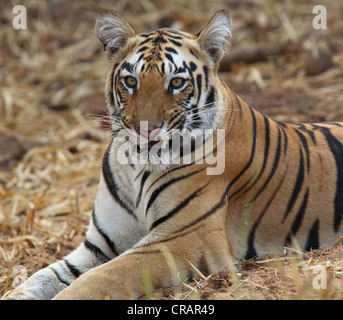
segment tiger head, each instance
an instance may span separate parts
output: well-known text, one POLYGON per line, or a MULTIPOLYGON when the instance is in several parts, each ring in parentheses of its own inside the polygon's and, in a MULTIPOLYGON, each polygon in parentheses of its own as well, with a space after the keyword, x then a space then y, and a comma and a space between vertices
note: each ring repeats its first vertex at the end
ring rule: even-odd
MULTIPOLYGON (((98 37, 103 44, 110 64, 106 87, 106 97, 109 111, 109 115, 112 120, 113 131, 120 129, 129 130, 132 135, 140 135, 148 139, 163 129, 166 137, 176 129, 182 132, 186 130, 190 132, 196 130, 201 136, 207 128, 215 130, 220 126, 221 116, 219 111, 221 94, 218 89, 218 79, 217 72, 220 61, 223 56, 231 38, 231 21, 229 15, 224 11, 220 11, 215 14, 204 29, 196 36, 181 31, 165 28, 150 32, 136 34, 126 20, 117 12, 110 10, 105 10, 97 19, 95 28, 98 37)), ((150 143, 146 146, 150 148, 154 145, 150 143)))

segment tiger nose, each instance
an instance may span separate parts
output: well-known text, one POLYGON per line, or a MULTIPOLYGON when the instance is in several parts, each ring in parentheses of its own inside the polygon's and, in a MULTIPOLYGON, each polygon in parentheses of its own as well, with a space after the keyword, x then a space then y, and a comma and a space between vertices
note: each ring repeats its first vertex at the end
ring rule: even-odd
POLYGON ((150 124, 150 123, 147 125, 139 125, 136 129, 137 132, 143 135, 148 138, 151 136, 154 136, 158 131, 162 129, 164 125, 164 120, 162 123, 158 125, 154 124, 150 124))

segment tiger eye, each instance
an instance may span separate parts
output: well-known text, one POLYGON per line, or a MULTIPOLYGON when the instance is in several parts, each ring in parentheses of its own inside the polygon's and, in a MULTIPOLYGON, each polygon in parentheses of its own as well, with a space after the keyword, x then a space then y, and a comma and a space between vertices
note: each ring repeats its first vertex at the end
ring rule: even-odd
POLYGON ((177 78, 173 78, 170 83, 173 88, 178 88, 182 86, 184 82, 184 79, 179 77, 175 77, 177 78))
POLYGON ((133 88, 137 85, 137 81, 134 77, 130 76, 128 76, 125 78, 125 82, 128 87, 133 88))

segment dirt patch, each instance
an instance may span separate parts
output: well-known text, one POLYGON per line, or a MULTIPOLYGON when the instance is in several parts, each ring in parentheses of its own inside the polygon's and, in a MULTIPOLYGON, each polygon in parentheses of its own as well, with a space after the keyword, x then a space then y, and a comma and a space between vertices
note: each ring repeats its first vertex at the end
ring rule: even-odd
MULTIPOLYGON (((301 299, 343 299, 343 246, 327 248, 322 248, 308 252, 301 252, 294 249, 288 250, 286 255, 270 255, 245 261, 237 262, 234 270, 223 269, 207 277, 200 277, 196 279, 189 279, 178 286, 159 289, 151 295, 140 299, 169 300, 251 300, 278 300, 301 299)), ((83 236, 76 236, 71 240, 66 240, 59 243, 45 244, 40 247, 32 248, 8 263, 7 268, 14 270, 8 274, 8 286, 17 275, 18 266, 24 266, 28 276, 62 258, 80 244, 83 240, 83 236)))
POLYGON ((343 294, 342 290, 343 284, 343 247, 339 247, 319 249, 304 253, 294 251, 289 254, 284 256, 271 254, 264 257, 257 258, 247 261, 237 263, 235 271, 221 270, 206 278, 186 282, 179 286, 170 288, 164 288, 157 291, 152 297, 154 299, 195 299, 218 300, 278 300, 301 299, 343 299, 343 294))

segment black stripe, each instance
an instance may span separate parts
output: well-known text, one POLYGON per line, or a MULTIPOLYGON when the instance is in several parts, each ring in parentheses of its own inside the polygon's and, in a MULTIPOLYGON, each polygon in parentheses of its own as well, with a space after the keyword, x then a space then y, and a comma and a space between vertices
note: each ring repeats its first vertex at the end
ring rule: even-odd
POLYGON ((171 174, 173 172, 178 170, 183 169, 192 165, 196 163, 194 162, 189 163, 184 165, 181 165, 170 170, 166 172, 162 175, 157 178, 149 187, 147 190, 148 193, 149 191, 156 183, 167 175, 171 174))
MULTIPOLYGON (((116 92, 118 97, 119 97, 119 101, 121 105, 124 105, 125 101, 123 98, 123 97, 119 89, 119 87, 118 87, 116 92)), ((127 90, 126 87, 125 90, 127 90)))
MULTIPOLYGON (((198 108, 199 109, 197 105, 191 105, 192 113, 192 121, 190 125, 193 129, 200 128, 203 122, 202 123, 201 116, 200 117, 198 108)), ((198 98, 199 100, 199 97, 198 98)), ((182 153, 183 155, 183 152, 182 153)))
POLYGON ((122 65, 121 67, 122 69, 126 69, 128 71, 132 73, 133 71, 133 69, 134 65, 130 63, 125 61, 122 65))
POLYGON ((227 199, 226 194, 228 193, 224 193, 224 194, 219 202, 210 210, 204 214, 203 215, 187 225, 176 231, 174 232, 181 232, 188 228, 192 227, 193 226, 206 219, 216 212, 227 203, 227 199))
POLYGON ((205 170, 207 168, 202 168, 202 169, 195 171, 192 172, 186 175, 177 177, 170 180, 163 184, 153 191, 151 196, 148 202, 146 209, 145 215, 147 216, 147 214, 151 206, 156 199, 159 194, 166 189, 166 188, 174 183, 187 178, 194 175, 195 174, 205 170))
POLYGON ((189 73, 191 78, 190 79, 191 84, 194 86, 194 79, 193 72, 190 66, 187 65, 186 61, 183 61, 183 68, 180 67, 179 70, 185 70, 181 72, 183 72, 187 70, 188 70, 189 73))
POLYGON ((307 205, 309 194, 309 189, 308 187, 304 196, 303 201, 300 207, 292 225, 291 230, 287 237, 285 243, 285 247, 287 244, 291 244, 291 236, 296 236, 297 233, 302 223, 303 217, 305 213, 307 205))
POLYGON ((140 71, 141 73, 145 70, 146 64, 142 64, 141 70, 140 71))
POLYGON ((197 67, 197 65, 193 62, 191 60, 190 64, 190 68, 192 72, 196 71, 197 67))
MULTIPOLYGON (((176 70, 175 72, 174 70, 174 74, 181 73, 185 72, 187 69, 191 71, 191 69, 187 67, 184 66, 186 65, 185 62, 183 62, 183 67, 178 67, 176 70)), ((190 73, 191 75, 191 72, 190 73)))
POLYGON ((207 66, 203 66, 203 70, 205 77, 205 83, 206 89, 207 91, 209 80, 209 70, 207 66))
POLYGON ((257 179, 258 180, 263 173, 266 167, 267 162, 269 153, 270 141, 270 129, 268 117, 264 116, 265 130, 265 140, 264 157, 263 164, 259 175, 257 179))
POLYGON ((156 64, 152 67, 156 68, 154 69, 157 70, 157 71, 163 78, 163 74, 164 75, 160 69, 159 65, 156 64))
POLYGON ((280 158, 281 150, 281 132, 279 128, 280 127, 277 127, 278 131, 278 143, 276 149, 275 157, 273 165, 269 175, 267 179, 263 185, 250 202, 254 202, 260 195, 265 189, 274 175, 278 167, 280 158))
POLYGON ((164 222, 176 214, 181 210, 188 205, 191 200, 198 196, 198 194, 209 184, 206 184, 206 185, 198 189, 184 200, 177 206, 168 213, 162 217, 156 220, 152 225, 150 229, 150 231, 155 228, 160 224, 164 222))
POLYGON ((166 52, 165 56, 175 67, 176 70, 177 68, 177 67, 171 54, 167 53, 166 52))
POLYGON ((200 59, 199 58, 190 48, 189 51, 196 59, 200 59))
MULTIPOLYGON (((155 246, 155 244, 167 242, 175 239, 197 231, 198 230, 200 226, 199 226, 180 234, 179 234, 172 236, 168 238, 166 238, 159 240, 154 241, 153 243, 155 246)), ((139 248, 137 249, 141 248, 146 247, 151 245, 151 243, 147 243, 149 244, 144 244, 141 246, 135 248, 139 248)), ((177 233, 181 231, 179 230, 172 233, 177 233)))
MULTIPOLYGON (((255 185, 257 183, 264 172, 267 162, 269 153, 270 143, 270 128, 268 119, 265 115, 264 117, 265 127, 265 139, 264 158, 261 170, 260 170, 259 174, 253 182, 248 188, 244 190, 243 195, 250 191, 255 185)), ((250 183, 251 179, 249 179, 246 183, 231 195, 231 197, 233 197, 240 192, 250 183)))
MULTIPOLYGON (((252 116, 253 124, 252 129, 253 141, 250 158, 248 162, 244 168, 242 170, 230 183, 227 188, 227 191, 228 193, 231 188, 247 170, 248 170, 252 163, 255 155, 256 143, 257 129, 256 118, 254 112, 255 111, 251 108, 249 108, 252 116)), ((230 200, 231 196, 231 194, 229 197, 230 200)))
POLYGON ((115 71, 119 64, 118 63, 114 65, 110 78, 112 80, 110 80, 111 82, 110 87, 110 91, 108 97, 109 101, 111 106, 114 106, 115 102, 114 104, 114 88, 113 90, 114 82, 114 75, 115 71))
POLYGON ((304 169, 304 158, 302 149, 299 145, 299 150, 300 156, 298 173, 291 197, 287 206, 287 208, 283 218, 283 223, 291 211, 300 193, 303 183, 305 174, 304 169))
POLYGON ((134 182, 141 176, 144 171, 145 173, 145 168, 143 168, 136 177, 135 176, 134 182))
POLYGON ((134 65, 135 67, 135 71, 137 68, 137 66, 138 62, 139 62, 143 59, 144 55, 144 53, 142 53, 138 58, 134 65))
POLYGON ((142 193, 144 186, 145 183, 151 172, 149 171, 145 171, 141 180, 140 191, 136 201, 136 207, 138 207, 141 199, 142 193))
POLYGON ((168 122, 169 128, 169 130, 173 128, 175 126, 173 125, 179 124, 181 119, 184 118, 184 113, 181 109, 180 111, 176 111, 173 116, 169 118, 168 122))
MULTIPOLYGON (((161 43, 167 43, 167 41, 164 36, 166 34, 163 31, 161 32, 157 32, 157 37, 156 35, 153 39, 153 43, 157 45, 161 43)), ((159 49, 161 48, 159 45, 159 49)))
POLYGON ((70 263, 65 259, 64 260, 66 265, 72 274, 77 278, 82 274, 75 266, 70 263))
POLYGON ((147 38, 153 35, 154 33, 155 35, 155 31, 149 31, 151 32, 146 32, 142 33, 139 35, 140 37, 147 38))
POLYGON ((103 262, 101 263, 105 263, 111 260, 110 258, 103 253, 103 251, 88 240, 86 239, 84 242, 85 247, 95 256, 97 260, 103 262))
POLYGON ((248 246, 247 251, 245 255, 245 259, 248 260, 256 256, 257 254, 256 250, 254 246, 256 231, 261 221, 278 192, 282 185, 285 177, 286 176, 286 172, 285 172, 277 187, 263 209, 258 218, 254 224, 248 236, 248 246))
MULTIPOLYGON (((242 121, 243 113, 241 102, 239 97, 234 93, 233 94, 234 96, 239 109, 240 109, 239 113, 240 119, 240 121, 242 121)), ((236 117, 236 113, 234 113, 235 115, 236 117)))
MULTIPOLYGON (((188 104, 192 97, 193 99, 195 91, 194 89, 194 87, 189 93, 186 99, 182 101, 182 105, 187 107, 188 104)), ((188 89, 189 86, 186 86, 185 89, 188 89)), ((192 78, 191 80, 193 82, 194 82, 192 78)))
POLYGON ((53 267, 49 266, 48 268, 53 271, 58 280, 62 283, 68 286, 70 285, 70 283, 63 279, 62 278, 60 275, 53 267))
POLYGON ((178 70, 178 68, 174 61, 174 60, 171 54, 167 53, 165 53, 165 57, 171 62, 175 69, 176 70, 178 70))
POLYGON ((240 110, 242 110, 242 107, 240 99, 234 92, 233 95, 240 110))
POLYGON ((169 52, 174 54, 178 54, 178 52, 173 48, 169 47, 165 47, 165 50, 169 52))
POLYGON ((175 45, 179 47, 183 46, 181 45, 183 44, 170 38, 168 38, 169 41, 175 45))
POLYGON ((299 130, 300 130, 306 133, 311 137, 312 141, 314 144, 315 145, 317 144, 316 139, 314 133, 314 131, 312 130, 307 129, 302 123, 300 126, 299 124, 299 130))
POLYGON ((163 252, 160 250, 151 250, 147 251, 149 250, 138 251, 139 248, 143 248, 144 246, 136 248, 135 247, 136 250, 130 252, 125 254, 125 256, 136 255, 143 255, 156 254, 160 254, 163 252))
POLYGON ((143 45, 149 42, 152 42, 153 38, 154 37, 150 37, 150 35, 148 35, 145 40, 140 43, 139 46, 143 45))
POLYGON ((209 91, 207 97, 206 96, 205 106, 210 106, 208 107, 212 106, 210 104, 214 102, 215 102, 215 88, 212 86, 211 86, 209 91))
POLYGON ((323 122, 319 124, 324 125, 329 125, 333 126, 342 127, 342 124, 341 123, 333 122, 323 122))
MULTIPOLYGON (((182 33, 177 30, 173 29, 167 29, 166 31, 165 29, 165 34, 168 36, 175 35, 182 36, 182 33)), ((182 39, 181 37, 180 39, 182 39)))
POLYGON ((310 167, 310 159, 308 143, 306 138, 305 137, 299 130, 295 129, 294 129, 297 134, 299 137, 304 148, 306 154, 307 164, 307 170, 309 173, 310 167))
POLYGON ((197 104, 199 104, 199 101, 201 97, 202 89, 202 78, 201 74, 198 74, 196 78, 197 87, 198 91, 198 95, 197 104))
POLYGON ((148 46, 144 46, 140 48, 137 52, 138 53, 140 53, 144 51, 149 48, 148 46))
MULTIPOLYGON (((150 192, 149 191, 155 184, 166 176, 170 174, 175 171, 183 169, 193 165, 197 162, 206 159, 211 153, 215 153, 217 150, 217 144, 213 149, 208 152, 208 154, 205 154, 202 159, 197 159, 193 162, 186 164, 182 164, 179 166, 175 167, 172 169, 166 172, 157 178, 149 187, 146 192, 150 192)), ((204 142, 206 143, 208 139, 212 138, 212 136, 209 136, 204 142)), ((192 142, 193 144, 193 140, 192 138, 192 142)), ((139 176, 141 174, 140 172, 139 176)), ((193 148, 193 146, 191 147, 193 148)), ((191 150, 193 151, 195 150, 191 150)))
POLYGON ((283 126, 278 123, 279 127, 280 128, 284 138, 284 155, 286 155, 288 146, 288 137, 286 132, 283 126))
POLYGON ((309 232, 307 242, 305 248, 306 251, 310 251, 311 249, 315 249, 319 248, 319 221, 317 218, 316 220, 313 224, 309 232))
POLYGON ((182 40, 183 38, 178 32, 177 34, 179 35, 175 36, 172 31, 171 33, 170 31, 172 30, 168 30, 168 31, 163 33, 167 36, 168 40, 170 40, 170 38, 177 40, 182 40))
POLYGON ((330 149, 334 157, 336 164, 337 173, 336 188, 335 202, 334 225, 334 229, 337 233, 339 230, 343 215, 343 157, 343 148, 342 143, 335 138, 332 134, 328 128, 321 128, 321 130, 326 139, 330 149))
POLYGON ((119 255, 115 248, 115 246, 113 242, 102 228, 100 227, 96 217, 95 209, 93 209, 92 216, 92 220, 95 227, 101 236, 102 236, 109 247, 115 255, 119 255))
POLYGON ((135 214, 131 208, 121 199, 118 193, 119 189, 119 188, 115 182, 114 178, 109 161, 110 159, 110 153, 111 147, 113 142, 112 142, 107 149, 103 158, 102 166, 102 170, 106 185, 107 185, 108 190, 112 196, 119 204, 124 210, 137 220, 137 218, 135 214))

